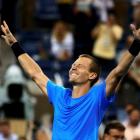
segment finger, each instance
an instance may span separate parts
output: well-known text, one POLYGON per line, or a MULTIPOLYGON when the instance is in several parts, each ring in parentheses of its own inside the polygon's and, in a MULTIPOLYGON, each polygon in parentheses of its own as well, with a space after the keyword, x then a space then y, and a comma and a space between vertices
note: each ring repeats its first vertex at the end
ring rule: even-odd
POLYGON ((136 26, 134 24, 130 24, 130 26, 131 30, 135 32, 136 30, 136 26))
POLYGON ((4 34, 6 35, 7 34, 4 26, 2 25, 1 24, 1 28, 4 34))
POLYGON ((10 30, 3 25, 1 25, 1 28, 4 34, 6 35, 10 33, 10 30))
POLYGON ((4 39, 6 39, 6 36, 2 35, 0 36, 4 39))
POLYGON ((3 23, 4 25, 8 30, 9 28, 6 22, 4 20, 3 23))

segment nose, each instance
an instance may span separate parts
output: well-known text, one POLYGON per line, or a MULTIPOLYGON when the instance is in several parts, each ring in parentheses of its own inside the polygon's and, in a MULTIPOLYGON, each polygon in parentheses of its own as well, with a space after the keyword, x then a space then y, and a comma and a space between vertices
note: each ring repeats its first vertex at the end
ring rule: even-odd
POLYGON ((72 67, 72 70, 76 70, 77 68, 76 64, 75 66, 74 64, 72 67))

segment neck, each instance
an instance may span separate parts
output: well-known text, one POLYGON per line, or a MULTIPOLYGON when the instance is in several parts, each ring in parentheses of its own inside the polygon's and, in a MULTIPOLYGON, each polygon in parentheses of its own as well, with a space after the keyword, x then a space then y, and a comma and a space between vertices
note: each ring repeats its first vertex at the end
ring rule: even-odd
POLYGON ((74 85, 72 95, 73 98, 78 98, 84 95, 89 91, 90 87, 90 83, 86 82, 88 83, 86 83, 79 85, 74 85))

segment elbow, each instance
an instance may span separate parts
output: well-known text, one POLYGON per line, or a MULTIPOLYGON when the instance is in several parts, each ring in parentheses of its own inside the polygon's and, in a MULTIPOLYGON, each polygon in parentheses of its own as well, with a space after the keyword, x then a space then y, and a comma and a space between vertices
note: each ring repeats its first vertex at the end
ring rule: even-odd
POLYGON ((29 75, 32 80, 35 81, 35 79, 37 79, 41 74, 42 76, 42 72, 30 72, 29 75))
POLYGON ((31 79, 35 81, 41 74, 39 73, 32 73, 31 75, 31 79))
POLYGON ((31 69, 26 73, 28 74, 30 78, 34 80, 38 75, 42 75, 42 73, 43 73, 41 69, 31 69))

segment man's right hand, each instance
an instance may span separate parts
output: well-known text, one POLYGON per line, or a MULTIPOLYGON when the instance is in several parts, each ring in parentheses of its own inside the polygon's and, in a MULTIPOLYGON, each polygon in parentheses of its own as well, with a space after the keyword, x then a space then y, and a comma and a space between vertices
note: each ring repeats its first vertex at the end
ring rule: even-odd
POLYGON ((2 26, 1 24, 1 29, 4 34, 5 35, 1 35, 1 36, 5 41, 7 45, 11 46, 16 42, 18 41, 16 39, 10 31, 8 26, 4 20, 2 26))

